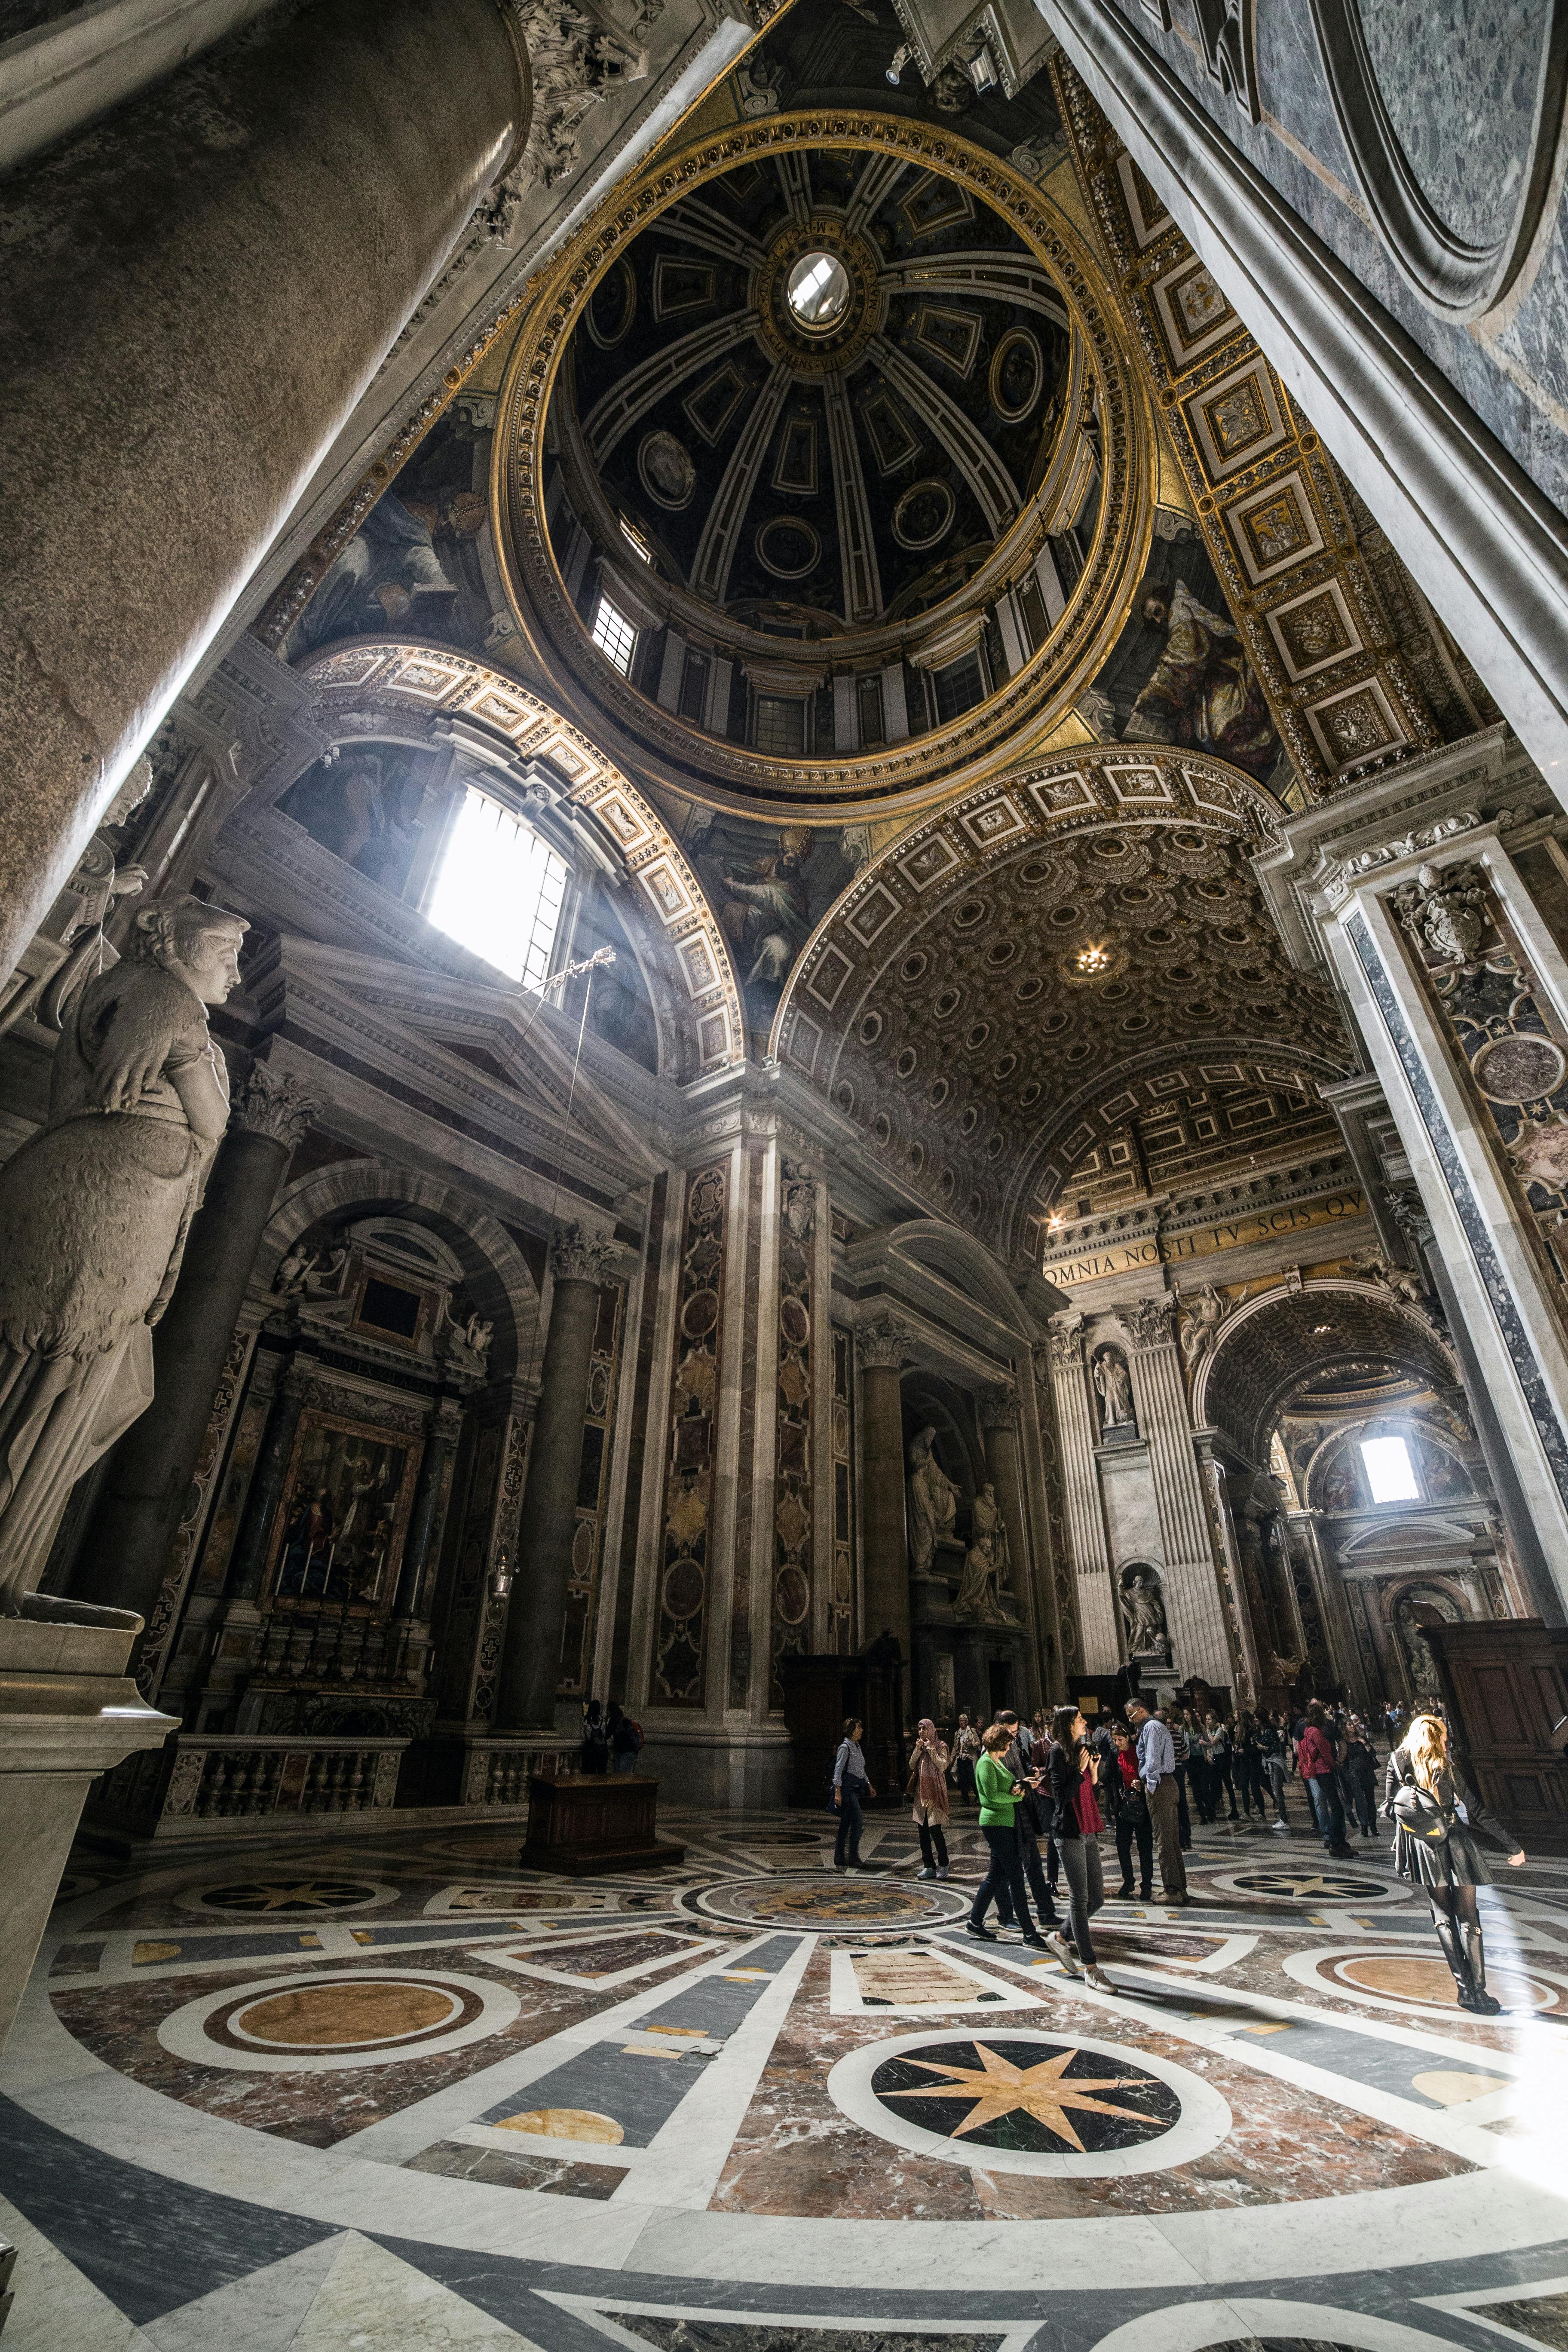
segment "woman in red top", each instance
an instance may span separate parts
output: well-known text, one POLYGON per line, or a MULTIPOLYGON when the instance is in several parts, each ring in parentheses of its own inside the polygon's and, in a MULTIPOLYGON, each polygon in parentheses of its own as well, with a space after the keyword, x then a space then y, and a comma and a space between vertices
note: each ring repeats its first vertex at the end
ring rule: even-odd
POLYGON ((1345 1821, 1335 1769, 1342 1751, 1321 1702, 1314 1700, 1308 1705, 1305 1724, 1297 1745, 1298 1769, 1307 1788, 1312 1810, 1327 1852, 1334 1858, 1351 1860, 1356 1858, 1345 1837, 1345 1821))

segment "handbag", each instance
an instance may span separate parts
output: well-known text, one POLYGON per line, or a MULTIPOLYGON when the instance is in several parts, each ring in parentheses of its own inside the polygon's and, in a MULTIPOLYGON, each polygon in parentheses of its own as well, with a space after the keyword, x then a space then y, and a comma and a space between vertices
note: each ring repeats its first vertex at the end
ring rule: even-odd
POLYGON ((1394 1815, 1398 1826, 1425 1843, 1435 1845, 1443 1843, 1448 1837, 1452 1824, 1450 1818, 1430 1791, 1413 1780, 1402 1782, 1394 1799, 1394 1815))

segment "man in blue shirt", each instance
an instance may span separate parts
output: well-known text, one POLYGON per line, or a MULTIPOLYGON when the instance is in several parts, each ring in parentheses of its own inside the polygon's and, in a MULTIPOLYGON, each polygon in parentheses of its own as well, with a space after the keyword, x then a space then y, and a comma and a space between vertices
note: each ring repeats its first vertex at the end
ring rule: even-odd
POLYGON ((1145 1791, 1154 1832, 1165 1902, 1175 1906, 1189 1903, 1184 1866, 1180 1846, 1174 1751, 1170 1730, 1160 1718, 1151 1714, 1142 1699, 1131 1699, 1126 1712, 1136 1740, 1139 1776, 1145 1791))

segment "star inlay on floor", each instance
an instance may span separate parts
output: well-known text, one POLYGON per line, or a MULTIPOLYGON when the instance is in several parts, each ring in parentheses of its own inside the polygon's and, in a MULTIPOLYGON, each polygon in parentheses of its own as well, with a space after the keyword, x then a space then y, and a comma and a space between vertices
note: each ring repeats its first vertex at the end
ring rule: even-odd
MULTIPOLYGON (((951 2126, 951 2136, 991 2135, 998 2146, 1065 2145, 1081 2153, 1086 2148, 1068 2111, 1110 2117, 1140 2133, 1161 2126, 1169 2118, 1137 2106, 1110 2104, 1094 2095, 1108 2090, 1159 2091, 1173 2114, 1180 2106, 1166 2088, 1142 2074, 1068 2076, 1068 2070, 1083 2062, 1084 2053, 1068 2047, 1024 2064, 978 2041, 971 2045, 955 2045, 948 2058, 908 2056, 890 2063, 889 2076, 901 2068, 945 2078, 940 2085, 929 2083, 905 2087, 874 2077, 873 2087, 879 2097, 934 2105, 942 2101, 964 2102, 968 2111, 951 2126), (967 2056, 970 2063, 954 2064, 950 2060, 967 2056)), ((1121 2145, 1126 2135, 1100 2134, 1095 2145, 1121 2145)))

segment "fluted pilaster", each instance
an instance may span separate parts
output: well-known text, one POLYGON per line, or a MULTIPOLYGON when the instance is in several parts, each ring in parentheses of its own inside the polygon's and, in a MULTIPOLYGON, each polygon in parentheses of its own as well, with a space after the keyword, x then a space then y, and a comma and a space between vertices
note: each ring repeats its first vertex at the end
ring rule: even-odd
POLYGON ((1052 1383, 1061 1442, 1065 1515, 1070 1559, 1076 1580, 1087 1673, 1113 1674, 1121 1663, 1121 1632, 1111 1582, 1110 1556, 1095 1456, 1098 1431, 1082 1342, 1083 1318, 1054 1320, 1047 1334, 1052 1383))
POLYGON ((1232 1682, 1232 1666, 1208 1517, 1194 1443, 1176 1340, 1174 1298, 1163 1297, 1138 1302, 1118 1311, 1129 1341, 1129 1360, 1140 1430, 1147 1444, 1163 1554, 1164 1599, 1175 1666, 1222 1686, 1232 1682))

